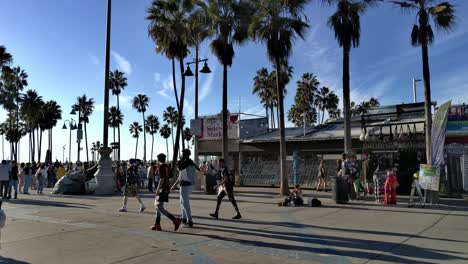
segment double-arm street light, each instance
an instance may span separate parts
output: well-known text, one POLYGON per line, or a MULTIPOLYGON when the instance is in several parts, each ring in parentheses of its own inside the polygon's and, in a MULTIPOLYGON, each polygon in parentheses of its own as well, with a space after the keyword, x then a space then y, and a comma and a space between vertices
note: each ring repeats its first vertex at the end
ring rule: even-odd
POLYGON ((67 121, 69 125, 69 154, 68 161, 71 162, 71 138, 72 130, 76 130, 77 128, 76 121, 72 118, 69 120, 65 120, 63 125, 62 129, 68 129, 66 125, 67 121))
MULTIPOLYGON (((199 72, 207 74, 207 73, 211 73, 211 71, 207 63, 208 59, 199 59, 198 56, 198 47, 196 50, 196 55, 195 59, 191 62, 188 62, 186 71, 184 73, 185 76, 190 77, 195 75, 195 120, 199 119, 198 118, 198 86, 199 88, 198 81, 198 76, 199 72), (204 62, 204 64, 203 68, 199 71, 198 69, 198 65, 200 62, 204 62), (191 71, 190 66, 191 64, 195 64, 195 74, 191 71)), ((195 164, 199 165, 198 164, 198 139, 196 135, 194 138, 194 156, 195 164)))

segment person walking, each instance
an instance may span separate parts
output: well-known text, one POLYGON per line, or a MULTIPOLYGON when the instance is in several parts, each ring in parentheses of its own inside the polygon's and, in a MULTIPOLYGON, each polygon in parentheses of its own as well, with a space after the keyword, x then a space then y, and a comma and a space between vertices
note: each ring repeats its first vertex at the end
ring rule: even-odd
POLYGON ((151 162, 147 169, 147 174, 148 188, 149 192, 153 193, 153 186, 155 183, 155 172, 154 168, 155 164, 154 161, 151 161, 151 162))
POLYGON ((17 199, 18 191, 18 185, 19 173, 19 169, 17 165, 16 161, 12 161, 11 163, 10 176, 8 192, 7 200, 12 198, 12 190, 14 190, 14 194, 13 198, 16 199, 17 199))
POLYGON ((37 171, 35 175, 37 180, 38 187, 37 188, 37 194, 43 194, 44 185, 46 184, 47 175, 48 169, 44 163, 42 164, 40 164, 39 168, 37 171))
POLYGON ((324 165, 324 161, 323 158, 320 162, 318 176, 318 182, 316 190, 319 191, 320 191, 320 186, 323 185, 323 190, 326 191, 327 183, 325 166, 324 165))
POLYGON ((24 169, 24 183, 23 194, 29 195, 29 189, 31 185, 33 180, 32 173, 33 173, 32 170, 31 165, 30 163, 26 163, 26 165, 24 169))
POLYGON ((0 196, 4 198, 5 199, 7 199, 8 191, 10 176, 10 165, 4 160, 2 160, 0 167, 0 196))
POLYGON ((120 207, 119 212, 127 212, 127 204, 128 196, 133 197, 135 197, 139 203, 139 212, 141 213, 146 209, 138 193, 138 183, 137 185, 139 175, 138 168, 138 164, 137 160, 133 159, 129 160, 130 166, 131 167, 127 169, 126 180, 124 188, 125 188, 123 194, 123 204, 121 208, 120 207))
POLYGON ((241 219, 242 217, 238 208, 234 195, 234 181, 233 176, 229 174, 229 171, 225 164, 225 159, 219 159, 219 173, 221 177, 221 182, 213 188, 218 189, 218 195, 217 200, 216 211, 209 215, 217 219, 218 219, 220 206, 223 198, 227 195, 237 213, 232 219, 241 219))
POLYGON ((193 227, 193 223, 190 204, 190 195, 192 191, 192 185, 196 184, 197 180, 196 171, 197 169, 195 163, 190 159, 191 151, 188 149, 184 149, 182 152, 182 158, 178 162, 177 167, 179 176, 177 180, 172 187, 171 190, 173 190, 178 183, 180 190, 180 197, 182 221, 185 227, 193 227))
POLYGON ((25 163, 21 163, 19 169, 19 192, 22 193, 23 193, 24 183, 24 178, 25 174, 24 170, 25 166, 25 163))
POLYGON ((155 222, 151 229, 155 231, 162 231, 161 224, 160 225, 161 218, 161 214, 165 215, 168 218, 173 222, 174 226, 174 231, 178 230, 182 221, 180 218, 176 218, 174 215, 167 211, 164 207, 164 203, 169 202, 170 182, 170 167, 165 163, 166 159, 166 155, 162 153, 157 156, 159 167, 159 183, 156 189, 155 203, 156 211, 156 215, 155 222))

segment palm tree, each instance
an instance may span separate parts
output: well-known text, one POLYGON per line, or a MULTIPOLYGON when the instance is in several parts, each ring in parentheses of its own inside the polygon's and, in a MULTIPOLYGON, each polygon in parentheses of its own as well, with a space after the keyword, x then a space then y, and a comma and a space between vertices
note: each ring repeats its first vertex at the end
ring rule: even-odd
MULTIPOLYGON (((191 15, 195 10, 195 4, 199 1, 173 0, 169 1, 161 0, 154 0, 151 6, 148 10, 149 14, 147 18, 150 22, 149 31, 150 35, 157 45, 156 51, 164 54, 171 59, 177 58, 179 63, 181 82, 180 102, 177 97, 177 92, 174 78, 174 90, 178 107, 179 122, 183 114, 185 95, 184 59, 189 53, 188 47, 192 42, 193 37, 189 28, 191 15)), ((180 121, 177 125, 173 157, 172 162, 176 161, 179 148, 179 141, 181 137, 182 126, 180 121)), ((175 69, 173 60, 173 76, 175 76, 175 69)), ((175 170, 175 164, 171 167, 175 170)))
POLYGON ((9 65, 13 60, 12 55, 6 51, 6 47, 2 45, 0 45, 0 69, 1 69, 5 66, 9 65))
MULTIPOLYGON (((109 77, 110 89, 112 90, 112 94, 116 96, 117 102, 117 108, 120 112, 120 109, 119 98, 122 91, 126 88, 127 84, 127 79, 125 75, 125 73, 118 71, 120 70, 115 70, 114 72, 110 72, 109 77)), ((123 124, 119 124, 117 127, 118 133, 118 137, 119 147, 117 150, 117 159, 120 160, 120 126, 123 124)), ((114 141, 115 143, 115 138, 114 141)))
POLYGON ((412 0, 410 1, 391 1, 396 5, 401 7, 404 11, 412 11, 416 12, 416 18, 417 23, 414 24, 411 36, 411 42, 413 46, 421 46, 422 55, 423 73, 425 97, 426 146, 426 154, 427 164, 432 164, 431 143, 432 118, 431 109, 431 86, 430 79, 429 56, 428 46, 434 42, 434 35, 431 24, 431 18, 436 28, 447 31, 451 30, 455 23, 455 10, 453 5, 447 0, 443 2, 431 0, 412 0))
POLYGON ((163 121, 167 123, 167 124, 171 126, 172 145, 173 149, 174 147, 174 135, 173 137, 174 131, 174 125, 177 125, 177 119, 178 113, 177 111, 174 107, 170 106, 169 105, 163 113, 163 121))
POLYGON ((321 125, 325 120, 324 121, 324 116, 325 110, 334 109, 335 107, 336 109, 335 104, 339 103, 336 101, 339 100, 337 96, 327 87, 322 87, 318 92, 316 95, 316 102, 318 109, 322 112, 321 117, 322 118, 318 120, 321 125))
POLYGON ((191 140, 193 136, 191 132, 190 128, 186 127, 183 132, 183 138, 186 142, 187 140, 187 146, 189 146, 190 140, 191 140))
POLYGON ((329 117, 334 118, 339 118, 341 115, 341 110, 337 108, 333 108, 335 109, 330 109, 329 112, 329 117))
POLYGON ((133 99, 133 107, 138 111, 136 112, 142 113, 143 127, 144 131, 143 135, 144 141, 144 146, 143 161, 146 161, 146 132, 147 134, 146 128, 145 121, 146 123, 145 117, 145 113, 147 108, 149 104, 149 99, 146 95, 142 94, 137 94, 133 99))
POLYGON ((238 0, 228 0, 224 1, 208 0, 208 16, 212 23, 212 27, 214 34, 214 39, 210 45, 212 51, 223 66, 222 119, 223 126, 222 151, 222 155, 224 159, 229 159, 228 142, 228 109, 227 105, 228 91, 228 69, 232 64, 234 56, 234 43, 242 43, 248 38, 247 29, 253 9, 250 4, 250 1, 238 0))
POLYGON ((317 121, 317 111, 315 108, 316 96, 316 92, 320 84, 315 75, 311 73, 306 73, 302 76, 301 80, 297 81, 297 87, 293 105, 288 113, 288 120, 292 121, 297 127, 306 125, 310 126, 317 121))
MULTIPOLYGON (((278 73, 287 72, 284 66, 292 52, 292 41, 297 37, 303 38, 304 33, 308 27, 307 19, 303 14, 305 6, 308 1, 304 0, 289 1, 285 0, 267 0, 263 1, 257 1, 255 9, 256 13, 249 28, 249 34, 254 40, 258 40, 267 44, 267 51, 269 59, 275 67, 278 73)), ((281 82, 281 76, 277 73, 276 80, 277 96, 279 115, 280 145, 280 168, 281 184, 280 193, 284 195, 288 194, 288 178, 286 164, 286 158, 287 152, 286 147, 285 126, 283 85, 281 82)))
POLYGON ((34 162, 35 160, 35 153, 36 147, 35 140, 36 138, 35 133, 39 125, 39 121, 41 112, 39 111, 44 103, 42 97, 38 95, 37 91, 29 89, 31 90, 27 90, 25 94, 21 95, 21 106, 20 111, 22 116, 25 121, 27 126, 29 129, 29 135, 30 153, 31 161, 34 162))
POLYGON ((274 96, 276 93, 272 85, 270 73, 269 73, 267 68, 262 68, 257 71, 256 75, 254 78, 254 84, 252 94, 256 94, 260 97, 260 101, 265 108, 267 120, 270 122, 271 128, 275 128, 274 123, 275 125, 274 112, 274 96))
POLYGON ((371 97, 368 102, 370 107, 376 107, 380 106, 380 104, 379 100, 373 97, 371 97))
POLYGON ((142 126, 137 122, 135 121, 130 125, 129 130, 133 138, 136 138, 135 158, 135 159, 137 158, 138 142, 139 136, 140 134, 143 130, 142 126))
POLYGON ((2 160, 5 160, 4 148, 4 144, 5 136, 7 132, 8 128, 8 125, 5 123, 1 123, 0 126, 0 134, 2 137, 2 160))
POLYGON ((160 129, 160 134, 166 141, 167 158, 168 157, 169 157, 168 139, 171 135, 171 128, 166 124, 164 124, 160 129))
POLYGON ((52 156, 53 143, 53 139, 52 135, 53 129, 57 124, 58 120, 61 120, 62 111, 60 105, 58 105, 56 101, 52 100, 50 100, 45 103, 43 107, 43 114, 46 119, 46 123, 45 127, 48 131, 48 150, 50 154, 50 159, 52 156))
MULTIPOLYGON (((78 120, 79 124, 84 123, 85 144, 86 148, 86 154, 87 162, 89 162, 88 144, 87 135, 87 123, 89 123, 89 116, 93 113, 94 109, 94 102, 95 104, 94 98, 89 98, 89 100, 85 93, 81 97, 77 97, 77 101, 73 106, 72 104, 72 109, 77 112, 78 112, 78 120)), ((78 161, 80 158, 80 141, 78 141, 78 161)))
POLYGON ((356 48, 359 46, 360 36, 360 16, 369 5, 375 4, 378 0, 322 0, 327 3, 337 3, 337 11, 329 18, 328 23, 329 27, 334 31, 337 42, 343 49, 343 109, 344 117, 344 149, 346 153, 350 152, 352 149, 351 133, 350 88, 350 69, 349 65, 350 51, 352 47, 356 48))
MULTIPOLYGON (((113 129, 113 141, 115 144, 116 140, 116 128, 119 128, 123 123, 123 119, 124 117, 120 110, 116 106, 112 106, 109 110, 109 124, 113 129)), ((115 154, 115 149, 114 152, 114 160, 116 155, 115 154)), ((119 148, 117 149, 120 149, 120 145, 119 148)))
POLYGON ((151 160, 153 160, 154 139, 155 134, 157 135, 158 132, 160 127, 160 123, 158 117, 154 115, 149 115, 146 120, 145 124, 146 128, 146 131, 150 134, 152 138, 151 149, 151 160))

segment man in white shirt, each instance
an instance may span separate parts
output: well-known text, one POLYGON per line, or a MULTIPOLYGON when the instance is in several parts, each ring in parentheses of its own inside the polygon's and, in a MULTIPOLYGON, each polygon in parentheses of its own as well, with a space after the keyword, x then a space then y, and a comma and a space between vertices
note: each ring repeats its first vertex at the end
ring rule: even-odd
POLYGON ((0 167, 0 196, 4 198, 5 199, 7 198, 9 185, 10 175, 10 169, 11 171, 10 164, 9 164, 4 160, 2 160, 0 167))

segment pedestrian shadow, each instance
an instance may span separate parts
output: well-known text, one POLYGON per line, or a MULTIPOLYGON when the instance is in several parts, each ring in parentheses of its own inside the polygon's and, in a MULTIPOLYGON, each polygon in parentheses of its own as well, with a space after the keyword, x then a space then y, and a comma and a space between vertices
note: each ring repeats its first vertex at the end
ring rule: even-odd
POLYGON ((66 202, 49 201, 41 200, 24 199, 20 199, 18 200, 10 200, 9 204, 26 205, 42 206, 49 207, 70 208, 90 209, 94 207, 95 206, 78 203, 66 202))
POLYGON ((16 260, 9 258, 7 258, 0 256, 0 264, 29 264, 31 263, 27 262, 16 260))
MULTIPOLYGON (((439 262, 454 260, 467 262, 468 258, 460 257, 451 254, 465 254, 461 252, 444 250, 429 249, 412 245, 391 242, 387 242, 380 236, 376 235, 375 240, 340 237, 328 235, 320 235, 304 234, 302 229, 293 232, 275 231, 270 229, 256 229, 217 225, 210 225, 198 224, 199 229, 216 232, 231 232, 234 234, 230 237, 222 236, 211 234, 200 234, 186 233, 184 234, 195 236, 201 236, 213 239, 220 240, 221 245, 228 242, 255 247, 261 247, 289 251, 298 251, 304 253, 310 253, 334 255, 348 257, 371 260, 376 259, 383 261, 398 263, 431 263, 435 260, 439 262), (419 261, 408 258, 417 258, 422 259, 419 261), (243 238, 235 238, 240 234, 243 238), (329 248, 331 247, 337 247, 337 249, 329 248)), ((416 237, 407 234, 404 236, 416 237)))
MULTIPOLYGON (((297 229, 299 230, 307 228, 320 230, 351 233, 369 234, 379 236, 387 236, 406 237, 411 236, 407 233, 401 233, 381 231, 352 229, 335 227, 328 227, 316 225, 298 223, 286 222, 272 222, 258 221, 242 219, 238 220, 224 219, 217 219, 216 221, 225 222, 228 224, 224 225, 214 225, 210 222, 209 226, 213 226, 228 229, 237 229, 238 227, 232 226, 232 223, 238 223, 254 225, 258 225, 278 227, 287 228, 297 229)), ((413 235, 410 237, 415 238, 428 239, 449 242, 466 243, 468 246, 468 241, 448 239, 443 239, 428 237, 417 235, 413 235)), ((209 217, 200 216, 196 216, 196 218, 208 220, 213 220, 213 218, 209 217)), ((256 229, 242 228, 245 230, 253 231, 262 230, 262 228, 256 229)), ((263 228, 263 230, 269 230, 270 228, 267 229, 263 228)), ((203 226, 207 224, 205 224, 199 224, 203 226)), ((291 233, 286 233, 284 234, 288 235, 291 233)), ((295 234, 301 236, 303 234, 295 234)))

